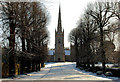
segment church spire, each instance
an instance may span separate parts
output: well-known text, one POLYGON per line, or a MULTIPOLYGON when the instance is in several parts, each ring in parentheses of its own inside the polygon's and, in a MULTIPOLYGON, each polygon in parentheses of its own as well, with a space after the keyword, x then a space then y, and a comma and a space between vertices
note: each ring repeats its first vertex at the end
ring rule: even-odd
POLYGON ((55 29, 55 53, 54 58, 55 56, 55 61, 65 61, 65 57, 64 48, 64 31, 62 30, 61 17, 61 8, 59 4, 59 9, 58 18, 57 31, 55 29))
POLYGON ((61 18, 61 8, 59 4, 59 11, 58 18, 58 22, 57 31, 62 31, 61 18))

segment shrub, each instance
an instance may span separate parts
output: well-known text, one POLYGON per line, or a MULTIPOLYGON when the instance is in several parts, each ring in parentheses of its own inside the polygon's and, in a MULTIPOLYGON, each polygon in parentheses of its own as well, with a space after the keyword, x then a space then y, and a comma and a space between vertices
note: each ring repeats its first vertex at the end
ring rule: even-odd
POLYGON ((107 68, 106 71, 108 71, 112 73, 114 77, 115 76, 120 77, 120 69, 116 68, 107 68))
POLYGON ((92 68, 88 68, 88 71, 91 72, 92 70, 92 68))
POLYGON ((78 68, 81 70, 84 70, 84 68, 82 67, 78 68))
POLYGON ((96 69, 92 69, 92 72, 95 73, 96 73, 96 69))
POLYGON ((109 71, 104 74, 107 76, 113 76, 112 72, 109 71))
POLYGON ((86 73, 88 70, 89 69, 85 69, 86 73))
POLYGON ((102 75, 103 73, 103 71, 97 71, 96 74, 98 75, 102 75))

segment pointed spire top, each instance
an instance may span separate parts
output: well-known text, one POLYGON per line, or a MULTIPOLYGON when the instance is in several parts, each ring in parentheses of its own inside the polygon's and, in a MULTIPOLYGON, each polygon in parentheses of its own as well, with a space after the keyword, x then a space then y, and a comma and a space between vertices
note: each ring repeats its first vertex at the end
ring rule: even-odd
POLYGON ((59 16, 61 20, 61 6, 59 2, 59 16))
POLYGON ((59 13, 61 13, 61 3, 59 1, 59 13))
POLYGON ((57 31, 62 31, 61 18, 61 7, 59 2, 59 7, 58 20, 58 24, 57 31))

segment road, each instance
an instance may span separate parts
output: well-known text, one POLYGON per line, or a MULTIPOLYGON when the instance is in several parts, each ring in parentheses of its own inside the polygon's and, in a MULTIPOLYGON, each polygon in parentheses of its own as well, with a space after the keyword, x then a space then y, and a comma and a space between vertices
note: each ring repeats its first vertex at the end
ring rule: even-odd
POLYGON ((57 63, 47 63, 47 64, 45 68, 42 68, 42 70, 38 72, 34 72, 29 74, 26 75, 28 76, 19 77, 19 79, 35 79, 50 80, 108 80, 107 78, 103 78, 88 74, 81 71, 77 68, 75 68, 75 63, 73 62, 61 62, 57 63))
MULTIPOLYGON (((14 80, 18 79, 16 80, 30 80, 28 81, 35 80, 110 80, 108 81, 112 80, 105 77, 97 76, 89 72, 87 72, 80 70, 79 69, 75 67, 75 63, 73 62, 59 62, 57 63, 46 63, 46 67, 41 69, 41 71, 37 72, 33 72, 26 75, 21 75, 14 79, 14 80)), ((13 82, 12 80, 11 82, 13 82)))

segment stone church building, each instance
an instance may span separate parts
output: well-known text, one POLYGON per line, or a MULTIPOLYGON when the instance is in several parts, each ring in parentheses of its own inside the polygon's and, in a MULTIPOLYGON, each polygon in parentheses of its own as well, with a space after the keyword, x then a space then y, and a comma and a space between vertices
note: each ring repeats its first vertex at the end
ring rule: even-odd
POLYGON ((61 10, 59 6, 59 11, 58 20, 57 31, 55 28, 55 61, 65 61, 64 47, 64 30, 62 30, 61 17, 61 10))
MULTIPOLYGON (((76 61, 72 59, 75 59, 74 54, 69 54, 72 52, 69 50, 65 50, 64 47, 64 29, 62 29, 61 13, 61 9, 59 5, 58 21, 57 28, 56 30, 55 28, 55 49, 50 51, 49 49, 50 54, 49 52, 49 57, 48 61, 51 62, 51 61, 54 62, 59 62, 72 61, 76 61)), ((71 46, 71 50, 74 51, 72 48, 71 46)))

